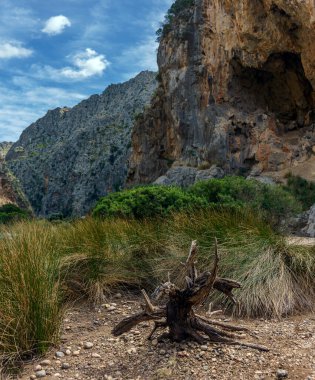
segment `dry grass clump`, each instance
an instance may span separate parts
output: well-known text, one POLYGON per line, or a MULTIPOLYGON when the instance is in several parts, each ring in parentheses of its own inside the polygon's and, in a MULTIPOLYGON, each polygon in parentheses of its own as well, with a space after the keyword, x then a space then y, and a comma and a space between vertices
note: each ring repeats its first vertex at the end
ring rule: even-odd
POLYGON ((60 283, 59 278, 59 250, 57 237, 54 230, 49 225, 33 222, 17 223, 14 227, 1 229, 0 250, 0 359, 6 361, 12 357, 16 359, 17 357, 24 358, 43 353, 57 339, 62 315, 62 309, 59 290, 60 283))

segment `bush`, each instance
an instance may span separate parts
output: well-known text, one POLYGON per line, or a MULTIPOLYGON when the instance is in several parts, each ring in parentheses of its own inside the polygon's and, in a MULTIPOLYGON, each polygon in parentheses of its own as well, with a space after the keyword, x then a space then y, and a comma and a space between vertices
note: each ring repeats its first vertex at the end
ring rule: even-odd
POLYGON ((229 176, 222 179, 214 179, 206 181, 202 181, 190 187, 189 191, 196 196, 205 198, 208 203, 225 205, 234 208, 239 208, 248 207, 261 212, 269 217, 273 223, 277 223, 282 219, 297 213, 301 210, 301 205, 292 195, 277 185, 268 185, 255 180, 247 180, 243 177, 229 176))
POLYGON ((152 185, 152 186, 139 187, 132 189, 109 194, 109 195, 100 199, 100 200, 93 210, 93 216, 100 217, 125 217, 139 219, 166 216, 172 212, 195 207, 202 207, 206 206, 206 201, 202 198, 192 193, 187 193, 183 190, 177 187, 172 187, 152 185))
POLYGON ((175 18, 179 16, 184 10, 189 8, 193 6, 194 4, 194 0, 176 0, 172 5, 165 16, 165 18, 164 22, 161 27, 161 28, 158 29, 156 33, 158 42, 171 31, 173 22, 174 22, 175 18))
POLYGON ((6 224, 17 221, 23 219, 25 219, 29 217, 29 212, 21 209, 17 206, 13 204, 7 204, 0 207, 0 224, 6 224))
POLYGON ((303 206, 303 209, 306 210, 310 208, 315 202, 315 183, 310 182, 298 176, 294 176, 290 173, 287 177, 287 183, 284 189, 291 193, 296 199, 300 201, 303 206))

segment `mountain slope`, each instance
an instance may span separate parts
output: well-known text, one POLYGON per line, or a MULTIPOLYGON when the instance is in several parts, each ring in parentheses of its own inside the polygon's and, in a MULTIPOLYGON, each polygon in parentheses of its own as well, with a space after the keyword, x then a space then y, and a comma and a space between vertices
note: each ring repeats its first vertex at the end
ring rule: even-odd
POLYGON ((124 185, 127 173, 127 162, 130 154, 131 140, 131 130, 136 116, 143 111, 145 105, 149 103, 156 86, 155 73, 149 72, 143 72, 126 83, 110 86, 100 95, 94 95, 71 109, 67 108, 60 108, 50 111, 43 117, 28 127, 6 155, 6 161, 9 168, 19 180, 36 214, 42 216, 47 217, 59 214, 66 216, 77 216, 86 214, 99 198, 108 192, 118 189, 124 185))

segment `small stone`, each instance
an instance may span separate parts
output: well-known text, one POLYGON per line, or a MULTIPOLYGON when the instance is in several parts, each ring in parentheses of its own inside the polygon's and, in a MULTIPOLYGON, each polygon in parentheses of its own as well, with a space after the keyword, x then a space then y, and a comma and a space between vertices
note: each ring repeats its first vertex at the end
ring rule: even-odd
MULTIPOLYGON (((116 293, 114 297, 119 299, 122 298, 122 294, 121 293, 116 293)), ((315 152, 315 149, 314 149, 314 152, 315 152)), ((314 147, 315 148, 315 147, 314 147)))
POLYGON ((128 354, 135 354, 137 351, 135 347, 133 347, 128 350, 127 351, 128 354))
POLYGON ((47 359, 45 360, 44 360, 40 363, 42 367, 43 366, 50 366, 51 365, 51 361, 47 359))
POLYGON ((63 358, 65 355, 63 352, 59 351, 55 353, 55 356, 58 358, 63 358))
POLYGON ((80 355, 80 351, 78 350, 77 350, 73 352, 73 356, 79 356, 80 355))
POLYGON ((201 345, 200 348, 202 351, 207 351, 208 349, 207 345, 201 345))
POLYGON ((42 378, 46 376, 46 371, 44 370, 39 370, 41 371, 37 371, 36 374, 36 378, 42 378))
POLYGON ((277 372, 277 378, 279 379, 283 379, 287 377, 288 377, 288 371, 287 371, 283 369, 278 369, 277 372))
POLYGON ((61 369, 66 370, 70 368, 70 364, 65 362, 63 364, 62 362, 61 369))
POLYGON ((161 349, 159 353, 161 354, 159 355, 165 355, 166 353, 166 351, 162 349, 162 351, 161 349))
POLYGON ((36 379, 36 375, 31 375, 30 378, 30 380, 35 380, 36 379))
POLYGON ((65 353, 67 356, 71 355, 71 350, 67 349, 65 353))
POLYGON ((100 357, 102 356, 97 353, 92 353, 92 357, 95 358, 102 358, 100 357))
POLYGON ((37 365, 35 368, 35 372, 40 371, 42 370, 42 366, 41 365, 37 365))
POLYGON ((95 345, 93 343, 89 342, 85 342, 83 345, 84 349, 90 349, 95 345))
POLYGON ((158 344, 158 340, 157 339, 153 339, 151 343, 153 347, 154 346, 157 346, 158 344))
POLYGON ((58 377, 59 378, 63 376, 59 373, 56 373, 55 372, 54 377, 58 377))
POLYGON ((107 308, 107 311, 111 312, 112 311, 116 310, 116 307, 114 306, 109 306, 111 307, 107 308))

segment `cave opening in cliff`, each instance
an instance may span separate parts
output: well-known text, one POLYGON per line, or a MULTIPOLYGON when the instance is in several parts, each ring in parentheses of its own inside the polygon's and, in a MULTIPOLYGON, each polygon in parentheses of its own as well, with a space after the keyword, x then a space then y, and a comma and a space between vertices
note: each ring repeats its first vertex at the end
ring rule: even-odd
POLYGON ((231 62, 232 72, 232 77, 229 90, 233 99, 233 103, 240 109, 246 112, 253 112, 259 110, 265 113, 273 113, 281 123, 290 126, 290 129, 299 128, 309 124, 315 120, 314 90, 305 75, 300 55, 291 52, 271 54, 268 59, 260 69, 249 67, 244 67, 238 58, 234 58, 231 62))

